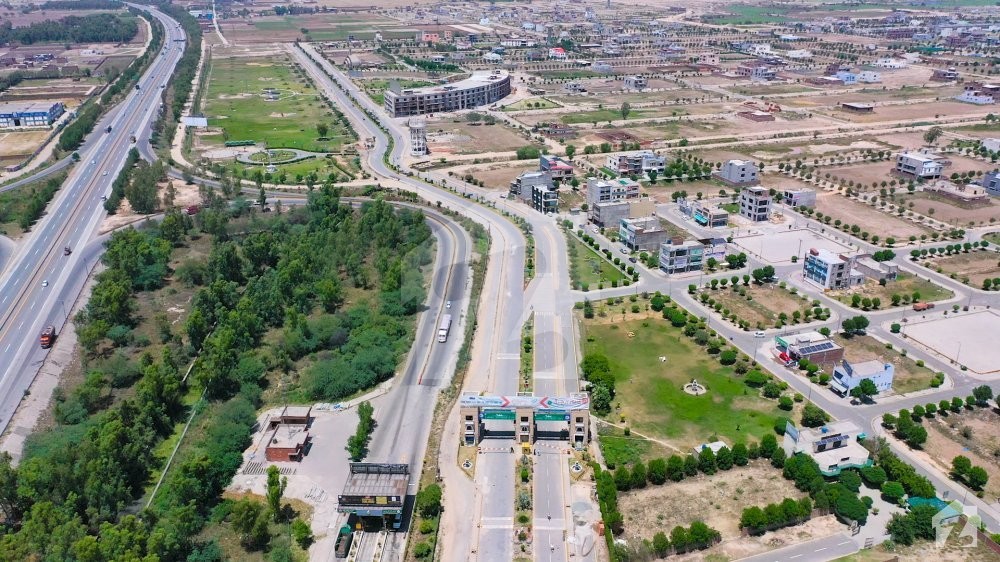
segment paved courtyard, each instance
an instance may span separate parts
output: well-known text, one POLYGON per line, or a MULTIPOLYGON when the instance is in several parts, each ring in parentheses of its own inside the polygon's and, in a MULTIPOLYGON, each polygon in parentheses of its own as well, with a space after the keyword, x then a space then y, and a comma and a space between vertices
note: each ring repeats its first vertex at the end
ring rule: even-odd
POLYGON ((911 321, 903 329, 906 336, 948 358, 976 373, 987 374, 1000 372, 1000 348, 995 345, 996 334, 1000 332, 1000 315, 990 309, 978 312, 962 313, 947 316, 937 315, 932 319, 915 323, 911 321))
POLYGON ((807 229, 781 230, 776 229, 771 231, 765 226, 749 235, 734 238, 734 243, 744 249, 747 253, 772 264, 790 264, 792 255, 802 256, 812 248, 818 249, 823 248, 836 253, 851 252, 852 248, 812 230, 807 229))

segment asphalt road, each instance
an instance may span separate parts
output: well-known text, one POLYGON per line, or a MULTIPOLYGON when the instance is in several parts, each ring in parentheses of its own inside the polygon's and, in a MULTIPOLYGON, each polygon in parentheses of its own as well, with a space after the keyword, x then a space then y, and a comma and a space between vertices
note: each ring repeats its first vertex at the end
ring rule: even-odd
POLYGON ((838 533, 838 534, 797 544, 758 555, 740 559, 740 562, 813 562, 819 560, 831 560, 849 555, 860 549, 847 533, 838 533))
POLYGON ((182 53, 178 40, 184 40, 183 32, 172 19, 154 9, 145 7, 164 25, 166 54, 157 56, 139 82, 140 90, 132 90, 122 103, 98 122, 84 147, 79 151, 81 158, 49 207, 46 214, 19 243, 16 251, 6 265, 0 284, 0 354, 5 359, 0 366, 0 430, 5 429, 22 397, 34 378, 47 351, 39 348, 38 335, 46 325, 54 325, 59 332, 66 319, 64 309, 75 297, 72 287, 82 286, 78 265, 87 258, 79 250, 65 257, 63 247, 80 249, 88 243, 105 214, 101 197, 110 193, 111 184, 124 164, 133 133, 142 141, 148 139, 149 127, 159 111, 161 84, 166 83, 182 53), (113 132, 104 133, 109 124, 113 132))

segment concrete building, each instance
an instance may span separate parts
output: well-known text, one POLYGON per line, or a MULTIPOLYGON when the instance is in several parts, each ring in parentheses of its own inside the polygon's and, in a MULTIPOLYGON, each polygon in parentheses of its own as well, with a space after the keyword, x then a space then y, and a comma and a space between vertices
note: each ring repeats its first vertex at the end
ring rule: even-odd
POLYGON ((649 217, 655 215, 655 205, 651 199, 645 198, 592 204, 588 210, 590 220, 597 225, 607 228, 617 227, 622 219, 649 217))
POLYGON ((794 207, 814 207, 816 204, 816 192, 807 188, 799 188, 797 189, 786 189, 781 192, 783 200, 787 205, 794 207))
POLYGON ((719 170, 713 174, 723 182, 733 186, 739 186, 756 185, 759 181, 759 170, 756 164, 750 161, 733 159, 725 162, 719 170))
POLYGON ((572 179, 574 171, 573 165, 567 162, 558 156, 542 154, 539 158, 539 171, 547 172, 554 181, 562 181, 572 179))
POLYGON ((774 340, 779 359, 784 362, 796 362, 804 358, 821 366, 832 366, 843 360, 845 350, 839 345, 815 330, 796 334, 776 336, 774 340))
POLYGON ((592 205, 596 203, 629 200, 639 198, 640 192, 640 187, 638 183, 627 178, 618 178, 610 180, 592 177, 587 179, 587 201, 588 205, 592 205))
POLYGON ((643 151, 607 156, 607 167, 620 175, 644 174, 653 171, 661 173, 665 170, 666 162, 666 157, 657 155, 648 149, 643 151))
POLYGON ((33 102, 18 102, 0 103, 0 129, 38 128, 49 127, 65 112, 64 104, 60 102, 49 102, 35 101, 33 102))
POLYGON ((979 105, 984 105, 993 104, 995 101, 993 95, 982 90, 967 86, 960 95, 954 98, 959 101, 979 105))
POLYGON ((859 443, 861 430, 851 421, 836 421, 819 428, 796 428, 789 421, 785 432, 783 446, 786 456, 790 457, 796 454, 806 454, 815 460, 824 476, 831 477, 839 475, 842 470, 852 468, 864 468, 872 464, 868 450, 859 443))
POLYGON ((735 68, 735 74, 740 77, 748 78, 755 81, 768 81, 776 79, 777 75, 775 69, 769 66, 761 64, 741 64, 735 68))
POLYGON ((993 196, 1000 197, 1000 172, 994 171, 984 175, 981 181, 982 185, 988 194, 993 196))
POLYGON ((905 152, 897 156, 894 171, 906 177, 922 180, 936 179, 940 178, 943 170, 943 166, 942 159, 936 155, 919 152, 905 152))
POLYGON ((947 69, 935 69, 932 74, 929 80, 936 81, 954 81, 959 78, 959 74, 954 66, 947 69))
POLYGON ((874 360, 851 364, 846 359, 834 368, 830 388, 842 396, 846 396, 865 379, 871 379, 879 393, 891 390, 894 376, 894 368, 892 364, 874 360))
POLYGON ((613 72, 613 66, 606 61, 596 60, 591 65, 591 70, 595 72, 605 74, 609 74, 613 72))
POLYGON ((656 251, 665 240, 669 239, 669 234, 662 226, 657 216, 650 217, 621 219, 619 229, 619 240, 632 251, 656 251))
POLYGON ((727 227, 729 220, 729 213, 721 208, 710 206, 703 202, 686 198, 681 198, 677 201, 681 212, 695 220, 699 225, 715 228, 727 227))
POLYGON ((631 90, 642 90, 647 88, 647 79, 642 76, 631 75, 624 78, 624 89, 631 90))
POLYGON ((769 219, 772 199, 768 189, 758 186, 750 186, 741 190, 739 195, 740 215, 752 221, 757 222, 767 221, 769 219))
POLYGON ((402 117, 447 111, 475 108, 498 101, 511 93, 511 81, 509 73, 502 70, 473 72, 471 77, 454 83, 415 89, 401 89, 395 81, 384 94, 384 108, 391 117, 402 117))
POLYGON ((871 103, 853 102, 841 102, 840 108, 846 111, 857 113, 874 113, 875 105, 871 103))
POLYGON ((269 430, 268 440, 265 449, 265 459, 271 462, 293 462, 301 460, 310 441, 310 436, 306 425, 279 424, 273 429, 269 430))
POLYGON ((804 279, 811 281, 826 289, 837 290, 857 286, 864 282, 864 275, 854 268, 854 259, 840 255, 823 248, 811 248, 805 256, 803 264, 803 275, 804 279))
POLYGON ((531 195, 530 203, 535 210, 544 214, 554 214, 558 212, 559 197, 557 188, 553 185, 537 184, 532 184, 530 189, 531 195))
POLYGON ((528 171, 521 174, 510 183, 510 188, 509 192, 511 196, 515 196, 522 201, 528 203, 532 202, 533 192, 533 187, 540 186, 545 190, 554 190, 554 183, 549 173, 540 171, 528 171))
POLYGON ((705 259, 705 246, 700 241, 678 239, 663 242, 660 246, 659 261, 659 268, 667 274, 673 274, 694 271, 702 271, 705 259))
POLYGON ((879 281, 883 280, 890 281, 897 279, 899 269, 898 265, 891 261, 884 261, 882 262, 876 261, 866 254, 855 258, 854 263, 854 268, 866 277, 879 281))
POLYGON ((408 119, 408 126, 410 134, 411 150, 411 155, 416 156, 428 155, 428 151, 426 135, 426 121, 420 118, 408 119))

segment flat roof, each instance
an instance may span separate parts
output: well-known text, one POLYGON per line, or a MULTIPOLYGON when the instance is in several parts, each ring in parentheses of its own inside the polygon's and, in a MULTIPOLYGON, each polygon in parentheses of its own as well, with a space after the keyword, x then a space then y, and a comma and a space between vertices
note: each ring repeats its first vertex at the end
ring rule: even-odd
POLYGON ((0 102, 0 114, 48 113, 53 106, 62 102, 51 102, 27 101, 25 102, 0 102))
POLYGON ((904 157, 922 162, 936 162, 941 159, 939 156, 920 152, 912 152, 908 151, 901 154, 902 157, 904 157))
POLYGON ((293 417, 308 417, 311 412, 311 406, 306 405, 304 406, 296 406, 285 406, 281 414, 282 416, 293 417))
MULTIPOLYGON (((503 70, 493 70, 489 71, 474 71, 470 77, 453 83, 423 87, 424 88, 402 89, 398 95, 419 95, 433 93, 440 93, 452 91, 468 89, 494 83, 509 77, 509 74, 503 70)), ((387 94, 392 90, 387 90, 387 94)))
POLYGON ((845 362, 850 369, 845 369, 852 378, 864 378, 883 373, 885 369, 886 364, 881 361, 875 360, 864 361, 864 362, 853 363, 845 362))
POLYGON ((293 425, 285 424, 283 425, 278 425, 272 432, 267 444, 267 448, 294 448, 303 447, 308 439, 308 432, 305 425, 293 425))
POLYGON ((402 464, 351 463, 348 478, 343 491, 342 496, 390 496, 405 497, 407 490, 409 475, 408 465, 402 464))

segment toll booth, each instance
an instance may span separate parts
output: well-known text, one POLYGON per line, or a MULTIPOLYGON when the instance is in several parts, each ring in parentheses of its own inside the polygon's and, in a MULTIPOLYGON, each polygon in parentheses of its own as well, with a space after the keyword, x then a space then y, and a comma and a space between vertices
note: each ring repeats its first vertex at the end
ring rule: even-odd
POLYGON ((362 521, 369 524, 373 522, 387 528, 397 530, 401 527, 403 510, 409 479, 408 464, 350 463, 349 475, 342 494, 338 496, 338 512, 354 514, 359 518, 359 526, 362 521))
POLYGON ((590 442, 589 397, 588 393, 576 393, 563 397, 544 397, 527 394, 512 396, 481 395, 473 392, 464 392, 460 398, 460 411, 463 427, 462 442, 466 445, 476 445, 486 437, 513 438, 518 444, 534 443, 543 433, 548 436, 557 435, 570 441, 575 448, 583 448, 590 442), (539 423, 558 426, 558 432, 539 430, 539 423))

